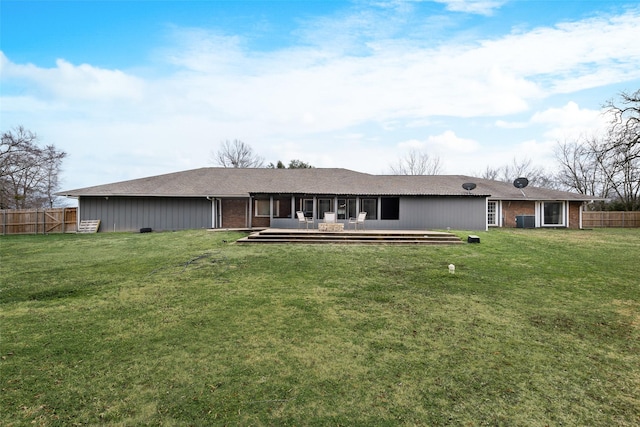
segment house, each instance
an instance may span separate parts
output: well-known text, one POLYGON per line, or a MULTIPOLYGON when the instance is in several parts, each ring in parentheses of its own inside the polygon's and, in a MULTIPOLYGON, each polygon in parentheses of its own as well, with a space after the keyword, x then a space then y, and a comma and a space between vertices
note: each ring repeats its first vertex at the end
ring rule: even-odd
POLYGON ((324 168, 292 169, 201 168, 191 170, 60 192, 59 195, 78 199, 78 220, 101 219, 101 231, 132 231, 147 227, 157 231, 204 228, 296 228, 298 223, 295 212, 302 211, 317 222, 323 218, 325 212, 336 212, 338 222, 346 222, 360 211, 367 211, 367 229, 444 229, 485 230, 489 227, 558 227, 581 228, 583 206, 594 198, 578 194, 535 187, 517 188, 509 183, 457 175, 402 176, 392 175, 373 175, 345 169, 324 168), (468 190, 461 186, 466 183, 475 183, 475 188, 468 190))

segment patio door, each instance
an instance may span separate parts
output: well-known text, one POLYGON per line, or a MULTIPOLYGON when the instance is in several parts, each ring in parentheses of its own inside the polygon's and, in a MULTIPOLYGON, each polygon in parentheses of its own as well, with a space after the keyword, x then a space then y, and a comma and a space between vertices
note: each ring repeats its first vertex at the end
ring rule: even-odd
POLYGON ((323 219, 326 212, 333 212, 333 199, 327 198, 319 198, 318 201, 318 214, 317 218, 319 219, 323 219))
POLYGON ((351 199, 338 199, 337 215, 337 219, 341 220, 345 220, 351 218, 355 218, 357 215, 356 209, 357 207, 356 199, 355 198, 351 199))
POLYGON ((303 199, 302 202, 302 209, 300 209, 304 212, 304 216, 307 217, 312 218, 313 216, 313 199, 303 199))

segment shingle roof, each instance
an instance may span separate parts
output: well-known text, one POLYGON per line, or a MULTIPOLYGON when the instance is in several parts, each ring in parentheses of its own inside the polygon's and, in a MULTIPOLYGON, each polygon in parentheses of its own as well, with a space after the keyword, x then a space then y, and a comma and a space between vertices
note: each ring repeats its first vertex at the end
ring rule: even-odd
POLYGON ((425 175, 421 176, 391 175, 373 175, 340 168, 284 169, 253 168, 203 168, 60 192, 56 194, 73 197, 90 196, 212 197, 248 196, 252 194, 286 194, 403 196, 467 196, 488 197, 505 200, 574 200, 579 201, 590 200, 594 198, 575 193, 532 187, 527 187, 522 191, 516 188, 512 184, 460 175, 425 175), (469 192, 462 188, 462 183, 473 182, 478 186, 469 192))

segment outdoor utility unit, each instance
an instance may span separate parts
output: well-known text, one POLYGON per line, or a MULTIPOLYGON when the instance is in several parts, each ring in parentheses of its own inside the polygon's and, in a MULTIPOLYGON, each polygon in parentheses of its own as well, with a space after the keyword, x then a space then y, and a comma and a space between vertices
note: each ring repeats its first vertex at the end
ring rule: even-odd
POLYGON ((516 216, 516 228, 535 228, 535 216, 531 215, 520 215, 516 216))

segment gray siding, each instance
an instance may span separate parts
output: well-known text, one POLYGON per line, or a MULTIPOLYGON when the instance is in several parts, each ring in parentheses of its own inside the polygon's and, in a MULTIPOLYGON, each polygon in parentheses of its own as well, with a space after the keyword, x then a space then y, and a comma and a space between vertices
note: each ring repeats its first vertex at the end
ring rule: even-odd
POLYGON ((101 220, 100 231, 139 231, 140 228, 149 227, 156 231, 167 231, 189 229, 212 228, 212 202, 204 198, 135 197, 81 197, 79 201, 79 220, 90 220, 97 219, 101 220))
MULTIPOLYGON (((444 229, 449 228, 462 230, 486 230, 486 199, 479 197, 466 197, 462 198, 448 197, 437 197, 417 198, 400 198, 400 219, 397 228, 408 229, 444 229)), ((382 223, 388 221, 376 221, 382 223)))

